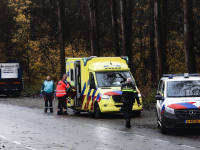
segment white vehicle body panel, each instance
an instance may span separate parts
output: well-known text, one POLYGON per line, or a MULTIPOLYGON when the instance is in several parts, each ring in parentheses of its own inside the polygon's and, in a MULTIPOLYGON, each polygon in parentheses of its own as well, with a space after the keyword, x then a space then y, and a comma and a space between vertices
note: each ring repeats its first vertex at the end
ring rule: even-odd
POLYGON ((18 78, 18 73, 19 63, 0 63, 1 74, 1 78, 3 79, 14 78, 18 78))

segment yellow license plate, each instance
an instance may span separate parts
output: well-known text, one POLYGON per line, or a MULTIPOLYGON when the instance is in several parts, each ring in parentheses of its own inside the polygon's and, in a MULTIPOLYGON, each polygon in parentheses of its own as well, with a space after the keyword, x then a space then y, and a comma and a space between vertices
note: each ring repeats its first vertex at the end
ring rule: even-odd
POLYGON ((185 120, 185 123, 200 123, 200 120, 185 120))

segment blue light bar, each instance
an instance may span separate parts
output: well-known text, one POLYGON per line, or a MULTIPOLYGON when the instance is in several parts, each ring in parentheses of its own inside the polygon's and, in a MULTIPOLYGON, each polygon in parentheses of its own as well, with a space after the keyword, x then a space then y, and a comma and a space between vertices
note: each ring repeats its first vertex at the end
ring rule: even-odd
POLYGON ((82 58, 83 62, 84 62, 84 66, 86 66, 87 62, 93 58, 94 57, 89 57, 87 58, 82 58))
POLYGON ((121 65, 108 65, 104 66, 104 68, 109 68, 107 67, 112 68, 121 68, 121 65))
MULTIPOLYGON (((163 77, 171 77, 180 76, 184 76, 185 75, 186 76, 186 72, 185 74, 163 74, 163 77)), ((191 73, 187 74, 189 76, 199 76, 199 74, 197 73, 191 73)))
POLYGON ((129 58, 126 56, 122 56, 121 58, 125 60, 128 66, 129 62, 129 58))

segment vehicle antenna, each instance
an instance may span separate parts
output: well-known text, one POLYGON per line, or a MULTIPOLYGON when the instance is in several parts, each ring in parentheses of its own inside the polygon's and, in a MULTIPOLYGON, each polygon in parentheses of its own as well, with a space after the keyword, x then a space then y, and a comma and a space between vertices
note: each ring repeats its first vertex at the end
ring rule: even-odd
POLYGON ((112 65, 111 60, 111 56, 110 59, 110 65, 112 65))

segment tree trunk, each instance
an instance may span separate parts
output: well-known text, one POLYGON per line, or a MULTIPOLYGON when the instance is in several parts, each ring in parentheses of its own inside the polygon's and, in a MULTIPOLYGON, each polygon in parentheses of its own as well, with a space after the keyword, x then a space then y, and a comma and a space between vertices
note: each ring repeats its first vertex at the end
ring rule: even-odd
POLYGON ((157 86, 156 84, 157 82, 156 67, 156 57, 155 48, 154 44, 155 46, 154 37, 155 39, 154 33, 155 29, 154 28, 154 0, 150 0, 150 64, 151 80, 151 87, 153 88, 157 86))
POLYGON ((142 12, 140 11, 142 11, 140 8, 139 13, 139 20, 138 18, 139 22, 139 32, 140 46, 140 51, 141 57, 140 55, 140 60, 143 65, 142 64, 141 74, 144 75, 144 73, 145 67, 144 69, 145 63, 144 65, 145 61, 144 63, 145 57, 145 50, 143 48, 143 39, 142 24, 142 19, 141 21, 142 12))
POLYGON ((168 26, 167 13, 168 3, 167 5, 168 0, 162 0, 162 18, 161 16, 162 20, 161 19, 162 23, 162 26, 161 24, 162 28, 162 55, 163 69, 163 73, 166 73, 164 74, 168 73, 169 68, 168 70, 167 59, 167 42, 168 26))
POLYGON ((111 7, 111 13, 112 23, 113 39, 114 52, 115 56, 120 56, 119 46, 119 42, 118 29, 117 17, 116 4, 116 0, 112 0, 110 1, 111 7))
POLYGON ((155 30, 156 40, 156 44, 157 60, 158 68, 159 78, 163 76, 163 64, 162 55, 163 57, 162 50, 162 38, 161 31, 162 33, 161 28, 161 14, 160 1, 162 0, 155 0, 154 3, 154 8, 155 24, 155 30))
POLYGON ((95 54, 94 41, 94 30, 93 32, 94 28, 94 20, 93 22, 94 17, 93 19, 94 13, 93 0, 90 0, 88 4, 88 5, 90 9, 90 18, 91 32, 91 55, 95 56, 93 55, 95 55, 94 52, 95 54))
POLYGON ((99 41, 99 26, 98 22, 99 20, 98 16, 99 16, 98 4, 98 0, 89 0, 89 3, 88 3, 90 10, 90 15, 91 31, 91 51, 92 55, 99 56, 100 56, 99 41))
POLYGON ((197 71, 196 61, 195 57, 194 48, 194 30, 193 13, 193 1, 191 0, 183 0, 184 10, 184 43, 185 53, 187 68, 188 73, 196 73, 197 71))
POLYGON ((98 0, 94 0, 94 13, 95 11, 94 16, 94 23, 95 37, 95 52, 96 50, 95 55, 99 57, 100 56, 99 41, 99 22, 98 24, 99 20, 99 13, 98 4, 98 0))
POLYGON ((62 0, 58 0, 57 2, 58 12, 58 19, 59 31, 59 35, 60 51, 60 56, 61 70, 61 74, 62 74, 66 73, 65 68, 65 50, 64 46, 65 48, 64 44, 65 46, 64 41, 64 29, 63 22, 64 16, 64 12, 62 6, 63 8, 62 0))
POLYGON ((128 44, 127 42, 128 47, 127 51, 129 58, 129 66, 132 73, 134 71, 133 67, 133 63, 132 48, 132 7, 133 9, 132 4, 133 6, 132 2, 134 1, 130 0, 127 0, 127 32, 128 30, 127 35, 128 38, 127 39, 128 44))
POLYGON ((120 0, 121 2, 121 17, 122 31, 123 47, 123 55, 126 56, 128 55, 128 27, 127 23, 128 25, 127 21, 128 23, 127 18, 127 0, 120 0))

